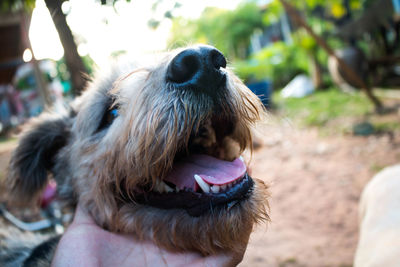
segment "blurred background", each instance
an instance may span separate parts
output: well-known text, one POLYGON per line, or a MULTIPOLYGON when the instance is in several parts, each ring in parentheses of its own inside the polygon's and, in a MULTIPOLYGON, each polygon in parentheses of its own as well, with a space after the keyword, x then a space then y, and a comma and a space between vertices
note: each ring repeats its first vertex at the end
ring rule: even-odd
MULTIPOLYGON (((360 194, 364 186, 373 175, 386 166, 400 161, 400 0, 221 0, 217 1, 157 0, 0 0, 0 180, 4 179, 10 154, 18 140, 17 136, 24 122, 49 108, 57 110, 80 95, 95 70, 108 67, 111 61, 126 56, 134 57, 146 53, 171 49, 196 43, 210 44, 222 51, 228 59, 228 64, 254 93, 258 95, 270 113, 270 119, 258 127, 251 163, 253 175, 271 184, 271 225, 258 227, 252 237, 242 266, 351 266, 358 236, 357 208, 360 194)), ((14 214, 25 220, 40 219, 30 211, 13 210, 14 214)), ((0 227, 7 225, 9 221, 0 221, 0 227)))

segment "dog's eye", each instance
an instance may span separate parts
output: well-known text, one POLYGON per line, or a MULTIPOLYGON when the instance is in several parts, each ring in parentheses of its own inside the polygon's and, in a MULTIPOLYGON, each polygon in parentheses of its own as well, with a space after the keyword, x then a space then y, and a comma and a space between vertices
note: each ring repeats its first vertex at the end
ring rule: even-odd
POLYGON ((112 108, 114 109, 110 110, 110 112, 109 112, 112 117, 115 118, 118 116, 118 109, 116 108, 112 108))
POLYGON ((114 107, 111 109, 107 109, 104 114, 102 118, 101 122, 97 130, 98 131, 100 131, 109 127, 112 123, 117 116, 118 118, 119 113, 118 112, 118 107, 114 107))

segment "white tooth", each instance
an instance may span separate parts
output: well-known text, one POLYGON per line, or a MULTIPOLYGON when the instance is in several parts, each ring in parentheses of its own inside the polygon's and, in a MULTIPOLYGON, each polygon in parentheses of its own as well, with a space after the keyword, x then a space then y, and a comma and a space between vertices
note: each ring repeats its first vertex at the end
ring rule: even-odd
POLYGON ((154 189, 159 192, 162 193, 164 192, 164 186, 162 186, 162 184, 163 182, 157 180, 154 186, 154 189))
POLYGON ((167 192, 173 192, 174 190, 164 182, 162 182, 164 185, 164 190, 167 192))
POLYGON ((218 193, 220 190, 220 186, 216 185, 212 185, 214 186, 211 186, 211 191, 214 193, 218 193))
POLYGON ((225 190, 227 186, 226 184, 222 185, 220 187, 221 190, 225 190))
POLYGON ((165 189, 161 181, 158 186, 160 192, 163 193, 165 192, 165 189))
POLYGON ((210 192, 210 187, 199 175, 195 174, 194 177, 197 183, 203 191, 203 192, 208 193, 210 192))

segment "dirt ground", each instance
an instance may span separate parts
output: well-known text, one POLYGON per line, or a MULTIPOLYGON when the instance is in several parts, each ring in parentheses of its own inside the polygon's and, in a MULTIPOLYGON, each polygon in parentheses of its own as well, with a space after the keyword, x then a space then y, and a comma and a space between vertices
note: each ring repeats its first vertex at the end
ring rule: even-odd
POLYGON ((338 136, 321 137, 317 130, 297 130, 290 127, 266 127, 262 132, 265 145, 254 153, 251 165, 253 172, 253 177, 261 178, 270 184, 271 197, 270 201, 272 222, 267 227, 263 226, 258 227, 252 235, 246 254, 241 266, 275 266, 284 267, 301 266, 316 267, 331 266, 340 267, 351 266, 358 239, 358 201, 363 188, 376 172, 389 165, 395 164, 400 161, 400 134, 386 134, 368 137, 338 136))
MULTIPOLYGON (((271 197, 270 201, 272 222, 268 226, 262 225, 253 233, 244 259, 240 266, 275 266, 282 267, 305 266, 316 267, 331 266, 340 267, 351 266, 358 238, 358 200, 364 186, 376 172, 386 166, 400 162, 400 134, 386 134, 368 137, 340 136, 322 136, 317 130, 303 129, 281 126, 262 126, 260 130, 264 145, 253 153, 251 162, 252 176, 263 179, 270 184, 271 197)), ((0 175, 4 177, 5 170, 11 150, 16 142, 6 145, 0 145, 0 175)))

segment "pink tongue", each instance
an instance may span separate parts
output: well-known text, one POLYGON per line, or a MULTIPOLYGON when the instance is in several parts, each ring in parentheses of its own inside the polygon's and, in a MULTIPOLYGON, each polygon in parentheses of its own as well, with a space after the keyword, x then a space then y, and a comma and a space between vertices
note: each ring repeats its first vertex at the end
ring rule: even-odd
POLYGON ((226 184, 234 181, 244 176, 246 171, 246 165, 238 158, 231 162, 222 160, 206 155, 193 155, 175 164, 172 170, 164 179, 166 181, 171 182, 176 185, 179 189, 188 188, 195 190, 197 190, 198 186, 194 178, 195 173, 205 180, 208 184, 221 185, 226 184))

